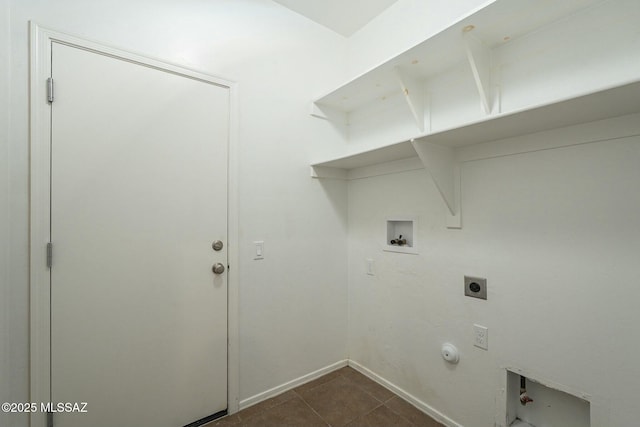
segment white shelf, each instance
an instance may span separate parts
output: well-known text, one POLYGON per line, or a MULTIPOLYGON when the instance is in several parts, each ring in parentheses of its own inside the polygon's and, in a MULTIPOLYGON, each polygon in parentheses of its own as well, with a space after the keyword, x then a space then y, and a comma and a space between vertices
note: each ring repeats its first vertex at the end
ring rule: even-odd
MULTIPOLYGON (((504 114, 489 116, 483 120, 436 132, 417 135, 414 139, 417 143, 426 142, 451 147, 458 147, 471 145, 569 126, 631 114, 640 113, 640 81, 569 99, 504 114)), ((324 167, 348 170, 413 157, 418 155, 410 141, 401 141, 381 147, 354 152, 313 163, 312 167, 324 167)))
POLYGON ((633 114, 640 113, 640 70, 633 62, 640 57, 636 48, 637 31, 635 25, 640 16, 640 10, 631 4, 599 0, 574 0, 567 2, 552 0, 496 0, 473 12, 414 47, 389 60, 314 101, 311 114, 343 126, 358 137, 331 156, 312 163, 311 176, 317 178, 354 179, 423 168, 429 172, 448 208, 447 227, 461 228, 460 171, 456 150, 462 147, 633 114), (573 57, 580 35, 587 27, 599 30, 581 45, 583 56, 573 57), (499 75, 512 68, 517 69, 507 77, 499 75), (558 48, 554 48, 569 35, 574 36, 558 48), (614 51, 616 56, 608 58, 609 51, 614 51), (401 97, 405 99, 407 108, 403 108, 401 97), (508 111, 502 111, 505 99, 508 111), (537 84, 530 88, 528 82, 537 84))
POLYGON ((420 136, 430 142, 454 147, 471 145, 496 140, 504 139, 527 134, 606 119, 640 112, 640 81, 626 84, 606 89, 580 96, 555 102, 490 117, 484 120, 437 132, 420 136))
POLYGON ((312 166, 316 166, 343 169, 348 170, 387 162, 391 161, 400 160, 417 156, 417 155, 410 141, 405 141, 392 144, 384 147, 356 152, 331 159, 312 164, 312 166))
MULTIPOLYGON (((398 162, 418 156, 424 167, 430 174, 449 210, 448 228, 461 228, 461 211, 459 189, 459 166, 456 161, 455 151, 457 147, 461 147, 585 123, 632 114, 640 113, 640 82, 635 82, 582 96, 511 113, 493 116, 484 120, 441 131, 419 135, 411 141, 404 141, 373 149, 368 149, 312 164, 312 176, 316 178, 330 178, 349 179, 352 170, 391 162, 398 162)), ((405 162, 391 171, 396 172, 407 166, 414 168, 415 163, 405 162)))
MULTIPOLYGON (((314 101, 315 105, 346 114, 373 103, 380 102, 388 97, 405 89, 398 80, 398 72, 407 79, 423 82, 431 77, 449 69, 461 62, 470 60, 472 68, 479 68, 483 61, 479 57, 483 48, 488 50, 525 35, 600 2, 600 0, 576 0, 569 2, 559 2, 555 0, 498 0, 470 14, 416 46, 351 80, 336 89, 314 101), (471 36, 471 42, 463 37, 466 28, 466 35, 471 36)), ((323 112, 317 112, 321 117, 323 112)))

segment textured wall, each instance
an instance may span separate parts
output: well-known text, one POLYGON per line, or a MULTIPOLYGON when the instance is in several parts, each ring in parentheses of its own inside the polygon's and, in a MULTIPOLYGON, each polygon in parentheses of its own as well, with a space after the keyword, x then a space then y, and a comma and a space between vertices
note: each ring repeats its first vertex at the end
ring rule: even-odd
MULTIPOLYGON (((592 426, 632 425, 635 421, 634 382, 640 372, 635 362, 640 356, 640 337, 634 325, 640 320, 635 307, 638 292, 634 283, 640 249, 640 194, 636 186, 640 179, 640 136, 465 162, 462 166, 462 231, 445 228, 445 205, 427 174, 423 170, 349 181, 349 356, 463 426, 492 426, 502 398, 497 391, 505 386, 504 367, 520 368, 575 391, 593 396, 592 426), (382 252, 385 217, 397 215, 418 217, 419 256, 382 252), (463 296, 463 275, 474 275, 488 278, 488 301, 463 296), (460 364, 450 366, 440 357, 440 346, 449 340, 461 350, 460 364), (489 351, 473 347, 473 323, 489 327, 489 351), (365 258, 375 259, 376 276, 365 274, 365 258)), ((593 131, 589 125, 507 141, 510 146, 576 142, 593 131)), ((638 134, 637 115, 626 121, 600 123, 601 128, 638 134)))
MULTIPOLYGON (((0 92, 11 86, 10 104, 2 95, 2 121, 9 105, 12 113, 8 150, 3 144, 0 187, 2 197, 2 261, 3 297, 2 323, 4 332, 9 317, 10 339, 2 341, 3 375, 10 375, 11 401, 28 401, 28 53, 28 20, 33 20, 40 25, 185 66, 239 82, 238 183, 240 242, 231 242, 239 247, 240 265, 231 267, 239 276, 240 378, 240 400, 345 358, 346 347, 346 188, 309 179, 309 149, 337 140, 332 129, 323 127, 307 114, 309 100, 319 92, 318 81, 335 84, 343 78, 344 38, 268 0, 176 1, 170 0, 148 1, 12 0, 10 27, 4 26, 7 2, 0 3, 2 24, 0 50, 3 68, 0 92), (265 260, 253 261, 253 240, 265 240, 265 260), (11 66, 5 75, 6 33, 10 30, 11 66), (5 202, 5 176, 10 185, 8 208, 5 202), (9 269, 4 268, 5 255, 10 249, 9 269), (3 238, 9 229, 10 239, 3 238)), ((14 416, 2 426, 24 426, 27 418, 14 416)))

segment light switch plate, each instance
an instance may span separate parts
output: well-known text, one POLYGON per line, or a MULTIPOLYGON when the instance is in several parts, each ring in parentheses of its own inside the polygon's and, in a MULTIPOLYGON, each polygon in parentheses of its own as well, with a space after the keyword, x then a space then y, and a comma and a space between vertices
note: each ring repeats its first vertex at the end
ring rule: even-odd
POLYGON ((254 256, 254 260, 257 260, 264 259, 264 241, 254 241, 255 249, 254 256))
POLYGON ((482 325, 474 324, 474 346, 478 347, 485 350, 488 350, 488 328, 482 325))
POLYGON ((366 259, 366 274, 371 276, 375 275, 374 268, 374 260, 372 259, 366 259))

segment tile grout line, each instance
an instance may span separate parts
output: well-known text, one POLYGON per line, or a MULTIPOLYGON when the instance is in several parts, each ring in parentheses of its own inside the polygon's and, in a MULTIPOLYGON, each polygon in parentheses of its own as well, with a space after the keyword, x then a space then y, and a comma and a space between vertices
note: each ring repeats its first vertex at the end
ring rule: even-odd
MULTIPOLYGON (((403 399, 394 393, 394 395, 389 399, 385 402, 385 406, 392 412, 403 419, 407 421, 410 425, 414 427, 418 427, 418 425, 413 422, 408 418, 402 414, 394 410, 390 407, 386 405, 387 403, 388 402, 395 398, 400 399, 398 400, 404 401, 403 399)), ((439 424, 442 424, 437 421, 435 421, 439 424)), ((427 415, 428 417, 428 414, 424 414, 427 415)))
MULTIPOLYGON (((384 405, 384 402, 374 396, 346 375, 342 373, 338 373, 338 375, 330 380, 306 391, 311 391, 319 387, 330 383, 336 380, 341 377, 346 381, 353 385, 362 392, 369 396, 377 402, 379 404, 369 411, 365 413, 361 414, 357 416, 344 425, 347 425, 357 420, 379 408, 384 405)), ((305 404, 325 422, 329 426, 334 427, 328 421, 313 409, 310 404, 306 401, 302 395, 296 392, 301 398, 305 404)), ((357 374, 361 375, 356 371, 357 374)))
MULTIPOLYGON (((327 381, 322 383, 318 384, 315 386, 304 391, 310 391, 314 390, 319 387, 329 383, 335 380, 339 377, 344 377, 344 375, 338 372, 340 371, 340 370, 345 368, 340 368, 340 369, 331 373, 324 375, 331 375, 332 373, 336 373, 335 377, 333 377, 327 381)), ((297 392, 297 390, 323 377, 320 377, 292 389, 291 390, 295 392, 300 396, 302 397, 302 395, 301 394, 297 392)))
MULTIPOLYGON (((376 397, 370 392, 362 386, 356 382, 351 380, 352 379, 347 378, 348 380, 362 391, 367 394, 374 399, 379 402, 381 402, 381 405, 386 405, 386 401, 387 402, 397 396, 395 393, 387 389, 376 383, 371 380, 375 385, 380 387, 390 392, 392 394, 391 395, 388 399, 384 400, 379 399, 376 397)), ((367 379, 369 379, 367 377, 360 373, 354 370, 356 373, 367 379)))
MULTIPOLYGON (((348 376, 343 374, 340 374, 344 379, 353 385, 361 391, 372 398, 379 403, 379 404, 369 411, 364 413, 349 421, 347 425, 371 413, 377 409, 385 405, 385 403, 379 399, 374 396, 362 386, 348 376)), ((366 378, 366 377, 357 371, 353 370, 356 375, 361 375, 366 378)))
POLYGON ((385 403, 380 403, 380 404, 369 411, 360 415, 350 422, 363 418, 365 416, 370 414, 376 410, 386 405, 383 404, 385 403))
MULTIPOLYGON (((406 421, 407 421, 408 424, 414 427, 416 427, 416 424, 403 415, 395 411, 391 408, 385 405, 385 407, 391 411, 393 413, 406 421)), ((390 398, 389 400, 391 400, 390 398)))
MULTIPOLYGON (((350 381, 354 384, 362 391, 366 393, 377 401, 381 402, 383 403, 367 413, 368 414, 379 408, 380 406, 384 406, 388 409, 393 413, 406 421, 410 426, 416 427, 416 424, 409 419, 405 416, 397 412, 387 405, 388 402, 395 398, 402 400, 404 400, 392 391, 385 388, 378 384, 374 382, 377 385, 387 390, 391 393, 391 396, 387 399, 383 401, 377 398, 371 393, 362 386, 354 381, 350 381)), ((354 371, 358 374, 363 376, 363 377, 369 379, 365 375, 355 370, 354 371)), ((357 419, 361 417, 355 418, 357 419)))
MULTIPOLYGON (((282 405, 294 399, 295 397, 291 398, 267 407, 251 415, 246 417, 241 417, 242 410, 237 413, 239 421, 240 421, 239 424, 250 419, 262 414, 269 410, 273 409, 282 405)), ((288 392, 285 392, 280 395, 274 397, 273 399, 278 398, 276 397, 281 396, 288 392)), ((299 396, 295 391, 293 392, 298 396, 299 396)), ((250 408, 245 408, 248 409, 250 408)))
MULTIPOLYGON (((296 398, 294 397, 291 398, 271 406, 267 407, 247 417, 240 416, 244 410, 237 413, 239 422, 235 424, 239 425, 246 421, 259 415, 263 414, 267 411, 282 405, 296 398)), ((322 416, 314 410, 304 398, 296 389, 305 385, 304 384, 288 391, 293 392, 302 402, 328 426, 331 427, 331 424, 326 421, 322 416)), ((317 385, 305 391, 310 391, 329 383, 335 380, 339 377, 344 377, 344 374, 338 373, 335 377, 327 381, 317 385)), ((275 396, 271 400, 276 398, 279 396, 275 396)), ((316 380, 312 380, 311 382, 316 380)), ((281 393, 283 394, 287 392, 281 393)))
MULTIPOLYGON (((417 427, 421 424, 416 424, 406 416, 391 408, 388 403, 395 399, 404 400, 390 389, 391 396, 385 399, 374 396, 373 392, 369 392, 365 387, 368 385, 361 385, 354 377, 359 378, 361 376, 366 379, 368 378, 361 373, 347 367, 333 372, 337 373, 327 381, 304 390, 304 393, 312 392, 318 388, 329 384, 340 379, 340 378, 371 398, 377 403, 372 409, 355 417, 347 422, 346 425, 362 420, 366 416, 383 407, 390 411, 398 417, 406 422, 410 427, 417 427)), ((231 427, 239 427, 250 420, 263 415, 270 411, 279 407, 295 399, 300 399, 308 409, 309 409, 328 427, 335 427, 315 410, 298 389, 302 388, 305 384, 289 390, 291 392, 291 397, 275 404, 264 408, 246 417, 240 414, 249 408, 232 415, 237 415, 237 422, 230 424, 231 427)), ((214 420, 211 425, 214 427, 218 424, 214 420)), ((276 396, 270 399, 275 399, 279 396, 276 396)))
MULTIPOLYGON (((351 368, 352 370, 350 374, 346 375, 342 373, 338 375, 343 377, 343 378, 362 392, 369 396, 373 399, 378 402, 378 405, 371 409, 371 410, 359 415, 348 423, 349 424, 359 419, 361 419, 365 416, 373 412, 383 406, 385 406, 385 401, 379 399, 370 392, 363 386, 358 383, 358 382, 353 380, 350 376, 356 375, 356 376, 360 375, 364 378, 367 378, 365 376, 351 368)), ((393 393, 390 399, 396 395, 393 393)), ((412 426, 414 424, 410 423, 412 426)))
MULTIPOLYGON (((303 396, 302 396, 294 390, 294 393, 296 393, 305 405, 315 414, 324 422, 327 426, 332 427, 330 423, 326 420, 305 400, 303 396)), ((314 388, 310 389, 311 390, 314 388)))

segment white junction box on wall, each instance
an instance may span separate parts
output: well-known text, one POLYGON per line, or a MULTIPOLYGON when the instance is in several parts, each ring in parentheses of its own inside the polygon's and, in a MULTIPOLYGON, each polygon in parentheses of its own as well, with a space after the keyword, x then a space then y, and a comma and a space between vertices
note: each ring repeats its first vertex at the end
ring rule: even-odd
POLYGON ((386 219, 386 242, 383 248, 386 251, 403 253, 418 254, 417 247, 417 222, 415 218, 411 217, 395 217, 386 219))

